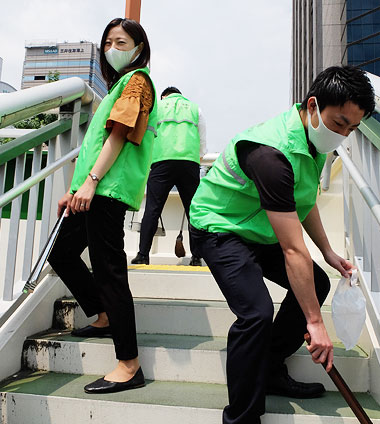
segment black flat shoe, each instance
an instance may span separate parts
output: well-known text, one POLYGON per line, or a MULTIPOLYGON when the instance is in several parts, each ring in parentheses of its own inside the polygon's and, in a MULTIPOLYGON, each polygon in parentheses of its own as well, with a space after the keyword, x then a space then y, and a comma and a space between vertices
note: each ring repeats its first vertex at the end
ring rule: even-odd
POLYGON ((140 253, 138 253, 136 257, 131 260, 131 264, 142 264, 149 265, 149 255, 144 255, 140 253))
POLYGON ((104 327, 95 327, 91 325, 88 325, 88 326, 78 329, 73 330, 71 333, 72 336, 81 337, 110 337, 112 336, 110 326, 104 327))
POLYGON ((141 367, 140 367, 134 376, 129 380, 125 382, 114 382, 108 381, 103 378, 101 378, 85 386, 84 389, 86 393, 112 393, 121 391, 134 389, 144 387, 145 385, 145 381, 143 373, 141 367))
POLYGON ((202 262, 201 258, 197 257, 193 255, 190 260, 189 265, 192 266, 202 266, 202 262))
POLYGON ((301 399, 316 398, 322 396, 325 392, 324 386, 320 383, 306 383, 297 381, 290 377, 287 371, 287 367, 283 365, 279 373, 276 374, 269 377, 266 392, 267 394, 281 396, 297 398, 301 399))

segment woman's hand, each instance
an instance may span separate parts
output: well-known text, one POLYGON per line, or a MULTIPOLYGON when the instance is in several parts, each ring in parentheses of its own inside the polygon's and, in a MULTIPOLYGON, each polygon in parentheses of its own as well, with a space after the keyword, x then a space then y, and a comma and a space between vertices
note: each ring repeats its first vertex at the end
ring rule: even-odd
POLYGON ((65 210, 65 214, 66 218, 69 214, 70 212, 70 206, 73 196, 70 192, 71 191, 69 191, 65 193, 65 194, 58 202, 57 216, 60 217, 62 212, 62 209, 67 209, 65 210))
POLYGON ((97 182, 92 180, 88 176, 83 184, 74 195, 71 202, 70 207, 71 211, 75 214, 77 212, 84 212, 89 210, 91 202, 95 193, 97 182))
POLYGON ((349 271, 355 268, 349 261, 341 257, 331 250, 329 252, 324 255, 324 258, 327 263, 334 268, 340 272, 343 277, 348 278, 350 277, 350 273, 349 271))

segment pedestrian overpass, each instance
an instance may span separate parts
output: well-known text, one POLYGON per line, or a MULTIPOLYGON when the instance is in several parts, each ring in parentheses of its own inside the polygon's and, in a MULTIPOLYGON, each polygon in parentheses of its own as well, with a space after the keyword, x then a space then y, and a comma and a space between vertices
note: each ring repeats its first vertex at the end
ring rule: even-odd
MULTIPOLYGON (((175 239, 180 227, 183 209, 176 192, 171 193, 163 215, 167 235, 155 239, 150 266, 130 266, 129 279, 135 301, 140 361, 149 384, 143 389, 106 395, 88 395, 83 392, 84 385, 111 370, 115 364, 112 339, 78 339, 70 336, 70 329, 90 323, 66 288, 48 265, 43 269, 39 284, 33 294, 24 295, 22 289, 56 219, 56 204, 68 186, 85 131, 101 99, 79 78, 73 78, 21 91, 0 96, 0 137, 15 137, 15 132, 9 126, 21 120, 55 108, 59 108, 59 120, 42 128, 24 133, 11 142, 0 146, 0 422, 5 424, 115 423, 217 424, 221 422, 222 408, 228 403, 225 381, 226 337, 228 328, 234 319, 207 267, 187 267, 189 257, 180 260, 174 256, 175 239)), ((347 352, 336 337, 331 318, 331 294, 322 310, 324 320, 334 344, 335 364, 374 422, 380 423, 380 140, 380 122, 371 118, 365 120, 338 151, 339 157, 329 156, 323 175, 318 203, 333 248, 350 259, 358 268, 361 288, 367 300, 366 326, 356 347, 347 352)), ((299 400, 269 396, 267 400, 267 413, 261 421, 266 424, 289 423, 353 423, 357 421, 321 366, 313 364, 304 346, 287 361, 292 376, 303 381, 322 381, 329 392, 321 399, 299 400)), ((138 251, 138 234, 128 228, 133 215, 128 212, 125 225, 127 254, 130 259, 138 251)), ((307 239, 312 255, 329 273, 334 290, 340 277, 325 264, 315 248, 307 239)), ((284 294, 284 290, 267 281, 276 309, 284 294)), ((369 75, 376 91, 377 112, 380 112, 380 77, 369 75)), ((202 164, 211 165, 216 154, 207 154, 202 164)), ((185 234, 185 248, 189 253, 188 234, 185 234)), ((142 210, 133 219, 141 220, 142 210)))

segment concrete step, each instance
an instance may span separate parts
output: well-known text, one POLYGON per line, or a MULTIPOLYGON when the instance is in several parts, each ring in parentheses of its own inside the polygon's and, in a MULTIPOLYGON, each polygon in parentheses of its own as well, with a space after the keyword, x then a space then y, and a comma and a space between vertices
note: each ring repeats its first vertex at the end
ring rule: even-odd
MULTIPOLYGON (((85 423, 102 424, 139 424, 143 423, 166 424, 220 424, 223 407, 228 403, 226 385, 174 382, 148 381, 144 388, 111 394, 90 395, 83 392, 83 386, 100 377, 95 375, 58 374, 39 372, 24 372, 14 376, 0 385, 2 424, 19 424, 23 423, 34 424, 81 424, 85 423)), ((267 396, 266 413, 262 418, 262 424, 355 424, 357 420, 339 393, 328 392, 319 399, 304 400, 267 396)), ((379 405, 367 393, 359 393, 357 398, 375 424, 380 424, 380 416, 379 405)))
MULTIPOLYGON (((167 299, 150 299, 136 298, 135 302, 136 322, 138 333, 192 335, 222 337, 226 336, 231 325, 236 319, 225 301, 187 301, 167 299)), ((77 303, 73 298, 67 298, 56 301, 55 310, 55 316, 59 318, 53 323, 53 328, 64 329, 79 328, 93 322, 93 318, 87 318, 77 303)), ((322 313, 325 324, 332 340, 337 341, 331 315, 331 308, 327 306, 322 306, 322 313)), ((275 313, 279 308, 279 304, 275 304, 275 313)))
MULTIPOLYGON (((128 267, 129 273, 129 282, 134 298, 147 298, 189 300, 196 300, 224 301, 225 299, 213 277, 206 267, 175 266, 165 265, 133 265, 128 267)), ((280 286, 266 279, 265 280, 270 294, 274 303, 281 303, 287 291, 280 286)), ((325 304, 331 306, 331 299, 339 279, 335 278, 330 278, 332 288, 325 304)))
MULTIPOLYGON (((226 382, 225 369, 227 339, 222 337, 214 337, 138 334, 139 358, 145 374, 148 379, 171 381, 181 381, 224 384, 226 382)), ((82 374, 106 374, 112 370, 117 363, 111 338, 76 338, 67 333, 54 333, 50 332, 37 335, 26 340, 23 352, 23 368, 48 371, 82 374)), ((361 348, 357 347, 347 353, 341 344, 336 344, 334 348, 335 354, 334 363, 346 380, 353 391, 364 392, 369 390, 369 363, 368 356, 361 348)), ((325 385, 327 390, 337 390, 321 366, 313 363, 306 348, 302 347, 288 362, 289 370, 294 378, 307 382, 320 381, 325 385)))
MULTIPOLYGON (((166 265, 133 265, 128 267, 129 275, 129 283, 134 298, 154 298, 161 299, 166 298, 182 300, 195 300, 224 301, 225 299, 213 277, 207 267, 174 266, 166 265)), ((267 280, 268 287, 271 295, 274 301, 280 302, 283 298, 286 292, 283 288, 267 280)))

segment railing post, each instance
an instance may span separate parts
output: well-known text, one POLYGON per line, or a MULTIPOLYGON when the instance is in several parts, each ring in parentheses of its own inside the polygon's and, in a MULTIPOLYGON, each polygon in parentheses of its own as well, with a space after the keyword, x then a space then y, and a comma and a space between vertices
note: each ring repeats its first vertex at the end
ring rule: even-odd
MULTIPOLYGON (((372 215, 370 217, 372 226, 371 231, 371 245, 369 246, 371 257, 367 259, 370 263, 371 269, 371 291, 379 293, 380 291, 380 263, 379 259, 380 245, 380 228, 377 222, 372 215)), ((368 177, 368 180, 374 193, 377 198, 380 198, 380 151, 371 143, 367 143, 370 145, 368 150, 370 154, 368 177)))
MULTIPOLYGON (((6 266, 6 271, 4 280, 3 299, 7 301, 13 300, 13 293, 15 274, 15 270, 17 254, 17 249, 20 219, 22 196, 18 196, 12 203, 10 220, 9 225, 9 233, 6 266)), ((14 188, 24 180, 25 157, 25 153, 16 158, 15 174, 14 183, 14 188)))
MULTIPOLYGON (((72 126, 70 130, 59 136, 59 146, 57 146, 60 151, 61 156, 62 156, 68 153, 79 145, 78 141, 79 137, 79 123, 81 107, 81 100, 77 98, 77 100, 64 106, 60 108, 59 119, 72 119, 72 126)), ((64 185, 63 192, 67 189, 72 177, 75 166, 73 162, 70 166, 65 166, 63 169, 63 179, 64 185)), ((62 192, 62 188, 57 191, 62 192)), ((56 186, 56 180, 55 183, 56 186)))
MULTIPOLYGON (((38 202, 39 184, 36 184, 30 189, 29 194, 28 210, 27 214, 26 231, 25 240, 24 257, 22 275, 22 280, 25 281, 27 280, 31 270, 32 264, 36 222, 37 214, 38 202)), ((42 145, 35 147, 33 155, 32 171, 31 175, 35 175, 39 171, 41 170, 42 156, 42 145)))
POLYGON ((323 176, 322 186, 322 190, 326 191, 328 190, 330 186, 330 182, 331 174, 332 164, 334 160, 334 154, 333 152, 328 154, 323 170, 322 176, 323 176))
MULTIPOLYGON (((372 228, 376 222, 372 216, 371 212, 368 207, 366 207, 365 203, 362 199, 363 221, 362 237, 363 243, 363 249, 362 253, 363 261, 363 270, 367 272, 371 272, 371 248, 373 233, 372 228)), ((363 170, 363 176, 366 181, 371 181, 371 168, 370 164, 371 160, 371 143, 366 142, 362 133, 361 135, 362 154, 363 170)))
MULTIPOLYGON (((6 164, 2 164, 4 165, 0 165, 0 197, 4 192, 5 179, 6 171, 6 164)), ((2 211, 2 207, 0 207, 0 230, 1 228, 2 211)))
MULTIPOLYGON (((352 255, 354 256, 363 257, 363 227, 364 213, 363 209, 364 203, 360 191, 351 179, 350 190, 351 230, 351 235, 352 255)), ((361 133, 356 131, 349 137, 351 138, 350 157, 352 161, 356 166, 361 175, 363 171, 363 166, 361 142, 361 133)))
MULTIPOLYGON (((45 244, 49 234, 50 228, 50 221, 52 206, 53 179, 54 175, 49 175, 45 181, 44 196, 42 214, 41 224, 40 239, 39 251, 40 253, 45 244)), ((53 137, 49 142, 47 164, 47 166, 51 164, 55 161, 56 155, 56 151, 57 137, 53 137)))

